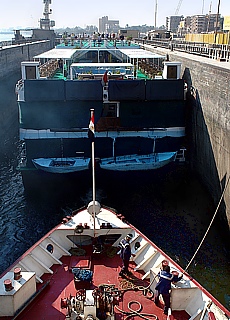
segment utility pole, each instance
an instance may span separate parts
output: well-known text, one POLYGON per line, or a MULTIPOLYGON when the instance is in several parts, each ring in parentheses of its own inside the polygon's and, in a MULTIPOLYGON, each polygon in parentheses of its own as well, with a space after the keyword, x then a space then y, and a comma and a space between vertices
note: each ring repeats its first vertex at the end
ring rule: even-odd
POLYGON ((204 1, 206 0, 203 0, 202 7, 202 16, 204 13, 204 1))
POLYGON ((220 0, 218 0, 218 6, 216 20, 215 34, 215 38, 214 42, 216 45, 217 31, 219 20, 219 14, 220 4, 220 0))
POLYGON ((156 30, 157 22, 157 0, 155 0, 155 21, 154 26, 156 30))
POLYGON ((212 0, 210 4, 208 19, 207 30, 206 32, 209 32, 210 20, 211 13, 212 7, 212 0))

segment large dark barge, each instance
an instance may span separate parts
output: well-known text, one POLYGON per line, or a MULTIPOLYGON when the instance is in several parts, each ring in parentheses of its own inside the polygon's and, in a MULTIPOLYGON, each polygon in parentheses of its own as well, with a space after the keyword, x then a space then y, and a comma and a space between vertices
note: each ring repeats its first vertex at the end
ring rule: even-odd
POLYGON ((33 61, 21 62, 22 78, 17 85, 18 101, 20 120, 20 139, 22 143, 22 150, 20 162, 18 167, 22 174, 23 178, 32 174, 40 177, 45 174, 35 167, 33 159, 65 159, 81 157, 86 158, 91 158, 91 143, 88 137, 88 130, 90 114, 90 109, 95 109, 95 158, 100 159, 124 156, 162 154, 175 151, 176 157, 184 158, 183 150, 185 133, 185 120, 186 90, 184 80, 180 78, 181 66, 180 62, 173 62, 165 61, 165 57, 141 49, 136 45, 116 43, 116 47, 108 41, 99 45, 86 41, 80 48, 58 47, 35 57, 33 61))

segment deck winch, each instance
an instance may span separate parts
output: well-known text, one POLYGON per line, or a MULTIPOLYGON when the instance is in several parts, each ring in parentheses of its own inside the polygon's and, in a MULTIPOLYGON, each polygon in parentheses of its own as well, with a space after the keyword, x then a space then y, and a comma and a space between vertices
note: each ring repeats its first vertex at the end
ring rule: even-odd
POLYGON ((117 300, 110 290, 106 290, 106 288, 103 284, 96 289, 92 290, 88 290, 82 289, 77 291, 75 296, 70 295, 70 297, 68 298, 61 299, 61 309, 67 309, 66 318, 73 320, 93 320, 97 319, 104 320, 114 320, 114 307, 117 303, 117 300))

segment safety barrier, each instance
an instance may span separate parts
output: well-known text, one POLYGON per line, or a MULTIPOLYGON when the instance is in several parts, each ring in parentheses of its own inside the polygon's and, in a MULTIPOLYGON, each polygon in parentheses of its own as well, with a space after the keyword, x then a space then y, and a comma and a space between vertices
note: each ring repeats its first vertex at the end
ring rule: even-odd
POLYGON ((224 44, 211 44, 199 42, 190 42, 180 39, 175 39, 171 40, 167 39, 156 39, 150 40, 137 39, 133 40, 137 43, 139 43, 142 48, 146 45, 150 45, 152 46, 166 48, 172 51, 175 50, 175 51, 179 51, 186 52, 191 54, 203 56, 212 59, 229 62, 230 60, 230 45, 224 44))

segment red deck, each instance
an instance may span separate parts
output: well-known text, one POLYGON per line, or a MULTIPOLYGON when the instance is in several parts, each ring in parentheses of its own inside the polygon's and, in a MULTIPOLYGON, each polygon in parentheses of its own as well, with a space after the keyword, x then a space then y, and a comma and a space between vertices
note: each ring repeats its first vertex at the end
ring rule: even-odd
MULTIPOLYGON (((128 279, 123 279, 117 275, 120 270, 121 262, 120 258, 117 254, 112 257, 108 257, 105 253, 83 257, 70 256, 72 257, 62 256, 63 265, 53 265, 51 269, 54 271, 53 275, 49 274, 44 274, 42 278, 45 283, 37 285, 40 290, 49 280, 49 285, 46 286, 34 300, 17 318, 19 320, 26 320, 31 319, 36 320, 44 319, 49 320, 65 319, 67 310, 61 308, 61 298, 67 298, 71 295, 74 296, 77 292, 74 281, 74 276, 71 271, 71 267, 75 266, 79 267, 79 265, 84 268, 90 268, 93 272, 93 281, 90 285, 90 289, 94 289, 101 284, 114 284, 116 288, 124 289, 131 285, 139 288, 135 290, 126 291, 119 300, 118 308, 126 313, 121 312, 115 307, 115 319, 118 320, 129 318, 144 319, 139 316, 133 310, 137 311, 141 308, 140 312, 148 319, 155 319, 152 315, 156 315, 159 320, 166 320, 167 316, 163 314, 163 307, 157 307, 148 293, 145 296, 141 286, 147 286, 150 282, 141 280, 142 274, 133 270, 134 265, 130 264, 130 270, 133 274, 132 278, 128 279)), ((173 319, 180 320, 185 320, 190 318, 186 312, 173 312, 173 319)))

